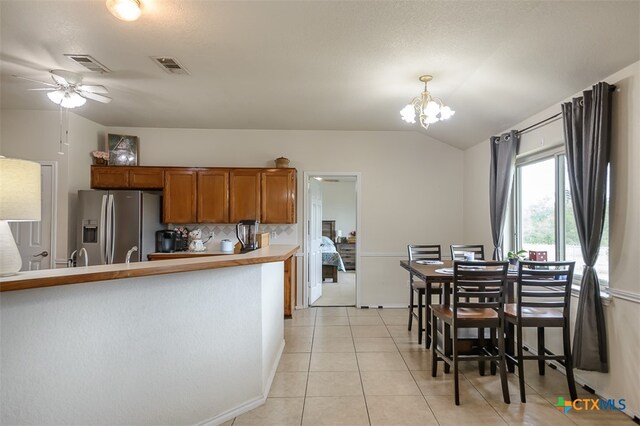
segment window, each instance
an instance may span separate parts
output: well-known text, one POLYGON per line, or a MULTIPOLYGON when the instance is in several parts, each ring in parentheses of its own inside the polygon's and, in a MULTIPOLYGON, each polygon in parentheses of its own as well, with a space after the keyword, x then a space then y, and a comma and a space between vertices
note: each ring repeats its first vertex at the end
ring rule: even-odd
MULTIPOLYGON (((574 215, 565 157, 563 150, 539 156, 519 159, 516 166, 515 195, 515 219, 514 246, 529 251, 546 251, 548 260, 576 260, 575 275, 580 276, 584 265, 574 215)), ((596 268, 601 284, 608 284, 609 275, 609 209, 607 205, 603 235, 596 268)))

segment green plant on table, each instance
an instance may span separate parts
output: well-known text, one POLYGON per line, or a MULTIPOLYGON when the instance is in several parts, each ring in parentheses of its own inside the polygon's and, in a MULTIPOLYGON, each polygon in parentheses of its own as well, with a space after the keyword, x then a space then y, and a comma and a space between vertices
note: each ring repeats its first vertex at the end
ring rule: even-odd
POLYGON ((526 255, 527 251, 522 249, 521 249, 517 251, 509 251, 507 254, 508 259, 511 260, 518 260, 518 261, 526 259, 526 255))

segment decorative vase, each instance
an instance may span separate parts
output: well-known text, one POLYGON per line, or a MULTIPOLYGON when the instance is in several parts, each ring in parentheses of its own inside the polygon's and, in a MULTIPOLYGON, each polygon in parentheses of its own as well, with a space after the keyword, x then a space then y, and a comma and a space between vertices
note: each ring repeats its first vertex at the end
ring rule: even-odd
POLYGON ((275 160, 275 164, 276 168, 287 168, 289 165, 290 161, 288 158, 282 157, 280 157, 275 160))
POLYGON ((94 164, 97 165, 107 165, 107 161, 105 159, 101 158, 94 158, 94 164))

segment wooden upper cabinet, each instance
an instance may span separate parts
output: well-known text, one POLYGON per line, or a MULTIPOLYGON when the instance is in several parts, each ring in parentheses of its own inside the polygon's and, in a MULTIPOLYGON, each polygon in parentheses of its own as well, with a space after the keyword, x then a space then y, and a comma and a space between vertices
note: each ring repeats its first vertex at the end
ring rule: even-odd
POLYGON ((295 169, 270 169, 261 172, 261 223, 274 224, 289 224, 296 223, 296 192, 297 186, 295 169))
POLYGON ((163 189, 164 183, 164 169, 160 167, 131 167, 129 170, 129 188, 134 189, 156 189, 160 190, 163 189))
POLYGON ((229 215, 229 223, 235 223, 244 220, 261 220, 260 215, 260 191, 261 193, 260 181, 261 169, 232 169, 229 173, 230 192, 229 215))
POLYGON ((91 166, 91 188, 98 189, 125 189, 129 188, 129 167, 107 166, 91 166))
POLYGON ((197 172, 197 223, 229 223, 229 170, 211 169, 209 170, 201 170, 197 172))
POLYGON ((192 169, 185 169, 183 170, 165 170, 164 175, 163 218, 163 223, 172 223, 179 224, 196 223, 197 189, 197 171, 192 169))

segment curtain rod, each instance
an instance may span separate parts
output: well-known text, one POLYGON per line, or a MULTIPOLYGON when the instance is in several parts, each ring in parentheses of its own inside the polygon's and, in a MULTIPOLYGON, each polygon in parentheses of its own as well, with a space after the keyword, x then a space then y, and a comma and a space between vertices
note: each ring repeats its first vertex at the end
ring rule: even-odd
MULTIPOLYGON (((562 115, 562 112, 559 112, 559 113, 544 119, 527 127, 524 129, 517 131, 517 134, 520 135, 530 130, 548 122, 557 118, 562 115)), ((614 85, 610 85, 609 90, 610 92, 614 92, 616 90, 616 86, 614 85)))
POLYGON ((546 123, 559 117, 563 114, 560 112, 550 117, 544 119, 527 127, 524 129, 518 131, 517 134, 520 135, 534 128, 546 123))

